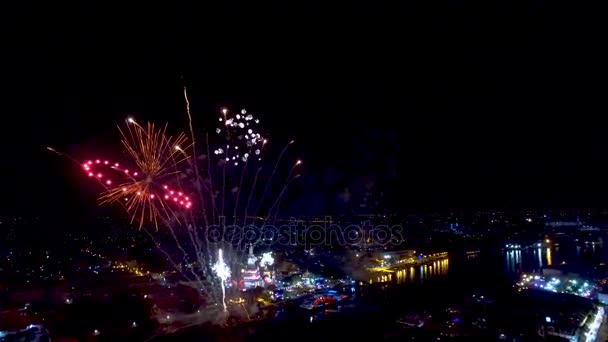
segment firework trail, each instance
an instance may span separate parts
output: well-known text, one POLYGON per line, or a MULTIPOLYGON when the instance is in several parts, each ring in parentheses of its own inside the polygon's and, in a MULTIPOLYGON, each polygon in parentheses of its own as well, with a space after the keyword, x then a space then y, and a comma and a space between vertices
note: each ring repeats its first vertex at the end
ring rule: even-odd
POLYGON ((248 211, 249 207, 255 191, 258 180, 259 175, 262 170, 261 166, 260 168, 257 169, 250 191, 245 207, 245 211, 243 216, 243 226, 247 225, 248 211))
MULTIPOLYGON (((208 135, 206 135, 206 149, 207 153, 206 157, 208 166, 207 171, 207 179, 202 179, 197 162, 198 158, 192 158, 190 167, 194 170, 195 178, 194 185, 199 196, 201 214, 204 222, 203 236, 208 237, 210 224, 215 224, 216 210, 216 197, 211 180, 211 159, 209 156, 209 142, 208 135), (211 203, 210 211, 213 214, 210 221, 207 214, 207 202, 211 203), (206 201, 202 189, 206 189, 207 197, 206 201)), ((212 252, 207 240, 200 240, 197 227, 197 220, 191 215, 191 219, 192 235, 191 240, 194 247, 199 265, 208 265, 207 260, 212 260, 212 252), (203 254, 206 250, 207 257, 206 260, 203 254)), ((184 101, 186 106, 186 113, 188 117, 190 131, 192 143, 192 154, 196 157, 196 139, 193 126, 193 122, 190 107, 190 102, 185 84, 183 88, 184 101)), ((222 296, 225 300, 225 284, 222 284, 222 296)), ((210 273, 211 269, 206 272, 210 273)))
POLYGON ((301 174, 297 174, 292 177, 293 172, 298 166, 302 164, 301 160, 297 160, 293 167, 291 169, 282 188, 274 202, 268 211, 265 221, 265 224, 272 215, 273 210, 276 206, 273 222, 273 226, 276 221, 277 217, 279 213, 279 208, 285 192, 293 181, 299 178, 301 174))
MULTIPOLYGON (((258 206, 254 215, 254 218, 257 218, 260 209, 265 200, 268 190, 272 183, 272 181, 282 160, 284 155, 288 149, 294 142, 294 140, 292 140, 283 148, 276 161, 273 168, 270 176, 263 191, 260 199, 258 202, 258 206)), ((293 171, 295 166, 290 169, 290 176, 293 171)), ((298 166, 301 162, 299 160, 297 164, 298 166)))
POLYGON ((56 150, 55 148, 48 146, 46 148, 47 150, 52 152, 60 156, 65 157, 69 159, 77 164, 81 164, 78 161, 67 154, 64 153, 56 150))
MULTIPOLYGON (((184 98, 186 106, 186 112, 188 116, 192 143, 192 151, 194 156, 196 156, 196 147, 195 136, 192 122, 192 118, 190 110, 190 103, 187 92, 187 88, 184 86, 183 88, 184 98)), ((199 195, 199 199, 203 204, 204 199, 200 187, 196 187, 199 195)), ((194 167, 195 174, 197 181, 200 180, 199 170, 198 167, 194 167)), ((203 211, 206 209, 202 206, 203 211)), ((179 150, 182 151, 184 150, 179 150)))

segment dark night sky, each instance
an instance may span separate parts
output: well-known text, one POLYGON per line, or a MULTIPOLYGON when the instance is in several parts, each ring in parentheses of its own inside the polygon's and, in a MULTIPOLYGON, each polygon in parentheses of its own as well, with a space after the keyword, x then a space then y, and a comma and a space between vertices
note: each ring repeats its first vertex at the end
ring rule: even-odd
POLYGON ((3 204, 0 212, 67 212, 94 206, 94 195, 79 178, 78 170, 44 150, 44 146, 53 145, 79 155, 118 139, 115 125, 129 113, 143 119, 167 121, 185 128, 180 77, 192 88, 193 109, 201 128, 213 120, 219 108, 224 105, 237 109, 244 106, 262 116, 273 140, 298 139, 298 153, 305 161, 303 184, 295 191, 309 207, 327 211, 323 204, 360 176, 386 180, 392 169, 399 176, 385 186, 393 192, 392 206, 414 208, 449 208, 601 206, 607 205, 608 139, 603 122, 606 70, 604 11, 582 3, 559 1, 358 1, 333 5, 304 1, 241 5, 225 0, 223 7, 183 5, 164 8, 148 4, 116 5, 104 2, 76 6, 57 3, 12 5, 5 9, 3 46, 2 101, 3 204))

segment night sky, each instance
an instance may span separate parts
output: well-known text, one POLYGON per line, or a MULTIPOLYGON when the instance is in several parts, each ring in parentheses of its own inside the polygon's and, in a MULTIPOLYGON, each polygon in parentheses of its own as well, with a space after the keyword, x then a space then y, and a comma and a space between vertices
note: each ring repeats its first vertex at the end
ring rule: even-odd
POLYGON ((355 1, 332 5, 312 1, 252 2, 245 6, 226 0, 223 6, 183 5, 165 8, 143 3, 134 5, 89 2, 77 6, 51 2, 44 4, 11 4, 4 11, 1 135, 3 192, 0 213, 83 213, 95 206, 95 194, 78 169, 43 148, 51 145, 86 159, 88 151, 105 153, 119 146, 116 125, 128 115, 171 124, 172 128, 188 127, 180 90, 184 83, 190 88, 198 132, 210 129, 221 107, 244 108, 259 115, 273 142, 297 140, 296 155, 304 160, 303 177, 290 196, 291 204, 305 214, 333 212, 338 195, 347 187, 355 192, 371 182, 386 194, 386 206, 394 210, 436 209, 602 207, 608 204, 608 137, 605 124, 606 60, 603 10, 585 4, 562 1, 502 1, 355 1))

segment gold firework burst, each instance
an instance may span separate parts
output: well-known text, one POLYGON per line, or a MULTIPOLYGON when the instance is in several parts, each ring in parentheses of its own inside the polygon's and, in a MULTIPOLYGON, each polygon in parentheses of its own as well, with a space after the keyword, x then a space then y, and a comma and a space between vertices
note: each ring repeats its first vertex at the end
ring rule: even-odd
POLYGON ((167 135, 167 126, 156 128, 154 124, 148 123, 145 128, 132 119, 128 119, 127 130, 125 131, 119 127, 122 137, 122 143, 131 158, 133 163, 140 172, 126 173, 127 177, 123 183, 108 188, 100 197, 101 203, 120 202, 131 216, 131 222, 138 221, 140 229, 147 222, 152 223, 158 228, 159 223, 173 218, 178 219, 177 210, 190 209, 192 204, 191 199, 181 191, 171 190, 164 182, 170 181, 171 176, 177 176, 180 172, 177 166, 189 158, 185 151, 186 147, 182 147, 187 140, 186 134, 181 133, 174 137, 167 135))

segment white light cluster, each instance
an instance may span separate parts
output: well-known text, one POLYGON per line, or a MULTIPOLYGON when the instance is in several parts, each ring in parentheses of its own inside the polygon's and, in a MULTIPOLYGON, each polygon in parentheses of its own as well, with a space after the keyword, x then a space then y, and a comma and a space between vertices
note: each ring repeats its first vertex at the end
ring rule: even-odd
POLYGON ((223 257, 223 253, 222 249, 218 249, 218 259, 214 265, 213 264, 212 268, 217 277, 221 279, 222 281, 226 281, 230 276, 230 271, 229 267, 225 264, 223 257))
POLYGON ((214 149, 214 154, 219 155, 225 154, 225 161, 233 161, 235 166, 239 166, 239 161, 247 163, 249 157, 252 152, 258 155, 258 160, 261 160, 261 148, 267 142, 257 130, 258 119, 244 109, 233 116, 225 107, 222 111, 222 117, 219 118, 219 122, 224 123, 215 129, 217 134, 225 134, 227 139, 233 147, 227 144, 225 150, 221 148, 214 149), (238 152, 240 150, 250 151, 248 153, 242 154, 238 152))
POLYGON ((263 253, 262 256, 260 263, 261 266, 264 267, 272 266, 274 263, 274 259, 271 252, 265 252, 267 253, 263 253))

